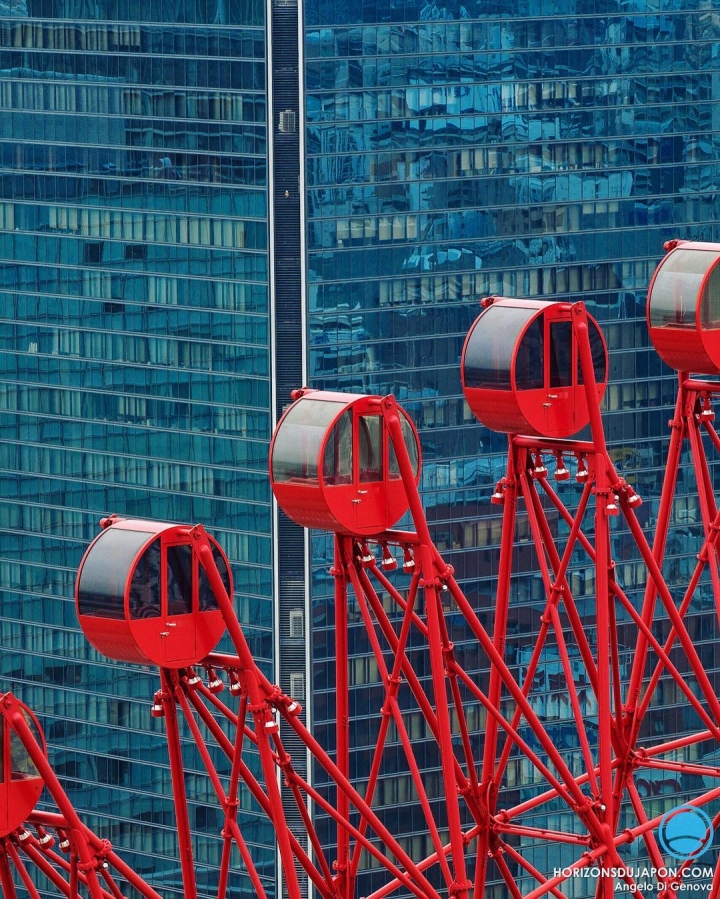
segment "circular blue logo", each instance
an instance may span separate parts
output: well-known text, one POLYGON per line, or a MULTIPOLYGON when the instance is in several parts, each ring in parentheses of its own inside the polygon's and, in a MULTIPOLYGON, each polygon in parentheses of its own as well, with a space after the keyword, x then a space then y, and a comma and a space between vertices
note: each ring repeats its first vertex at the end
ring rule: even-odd
POLYGON ((672 809, 664 815, 659 825, 658 834, 660 843, 665 852, 679 860, 687 860, 696 858, 708 848, 713 838, 713 829, 711 820, 705 812, 693 806, 685 805, 672 809))

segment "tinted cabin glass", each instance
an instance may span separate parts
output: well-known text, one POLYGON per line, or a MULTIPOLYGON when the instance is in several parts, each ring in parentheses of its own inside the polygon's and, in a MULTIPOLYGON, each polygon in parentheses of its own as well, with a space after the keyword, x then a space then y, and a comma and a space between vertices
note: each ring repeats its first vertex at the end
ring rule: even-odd
MULTIPOLYGON (((11 780, 20 780, 30 777, 38 777, 38 772, 24 745, 16 734, 11 729, 10 734, 10 746, 11 780)), ((31 718, 25 712, 23 714, 27 725, 32 732, 33 738, 38 745, 42 745, 37 728, 31 718)))
POLYGON ((129 612, 131 619, 157 617, 161 615, 160 541, 159 537, 147 547, 137 565, 131 581, 129 596, 129 612))
MULTIPOLYGON (((511 369, 516 342, 526 323, 538 313, 537 309, 518 308, 505 306, 491 306, 481 315, 472 331, 465 350, 464 363, 464 378, 466 386, 472 388, 511 389, 511 369)), ((538 367, 530 368, 538 349, 534 348, 523 367, 528 377, 531 371, 537 375, 538 367)), ((542 364, 538 362, 541 378, 542 364)), ((528 352, 532 348, 528 344, 528 352)))
MULTIPOLYGON (((413 471, 414 475, 417 476, 419 460, 418 455, 418 449, 414 432, 408 420, 401 416, 400 420, 404 441, 413 471)), ((396 479, 400 478, 400 470, 394 446, 390 441, 389 450, 389 478, 396 479)))
POLYGON ((358 421, 359 481, 364 482, 377 481, 382 480, 383 475, 382 454, 382 440, 381 417, 374 415, 369 416, 361 416, 358 421))
POLYGON ((344 407, 345 403, 307 399, 302 399, 289 411, 277 433, 273 447, 272 466, 272 477, 277 482, 296 480, 318 482, 318 461, 322 442, 328 427, 344 407))
MULTIPOLYGON (((602 337, 598 328, 594 321, 588 320, 589 332, 589 339, 593 364, 594 376, 596 384, 604 384, 607 378, 606 359, 604 345, 602 337)), ((578 384, 584 383, 582 369, 578 364, 578 384)))
POLYGON ((331 485, 349 484, 352 480, 353 455, 352 448, 352 410, 349 410, 341 416, 333 427, 325 449, 323 464, 323 479, 326 484, 331 485))
POLYGON ((696 304, 702 281, 710 267, 720 258, 720 254, 710 251, 676 249, 662 265, 655 279, 652 289, 650 305, 650 327, 696 327, 696 304))
POLYGON ((701 308, 701 323, 704 328, 720 328, 720 267, 716 266, 710 273, 703 292, 701 308))
POLYGON ((518 389, 535 389, 544 387, 544 316, 539 316, 532 321, 525 332, 518 348, 515 367, 516 385, 518 389))
POLYGON ((573 343, 572 322, 554 322, 550 324, 549 342, 550 388, 572 386, 573 380, 573 343))
POLYGON ((80 577, 78 588, 78 606, 80 614, 116 619, 125 618, 124 601, 124 592, 127 577, 142 546, 152 535, 150 532, 113 529, 107 531, 95 544, 85 560, 80 577))
MULTIPOLYGON (((213 610, 218 609, 218 604, 216 598, 204 569, 200 565, 199 574, 199 607, 201 611, 213 610)), ((212 551, 214 560, 226 591, 232 602, 230 594, 230 581, 228 569, 224 559, 218 547, 212 544, 212 551)))
POLYGON ((188 545, 167 546, 167 563, 166 567, 168 615, 186 614, 192 612, 192 570, 193 564, 192 547, 188 545))

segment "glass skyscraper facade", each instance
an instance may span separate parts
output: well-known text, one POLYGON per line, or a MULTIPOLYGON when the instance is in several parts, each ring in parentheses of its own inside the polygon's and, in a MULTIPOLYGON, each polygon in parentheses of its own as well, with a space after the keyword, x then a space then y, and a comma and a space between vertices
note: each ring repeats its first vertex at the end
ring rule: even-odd
MULTIPOLYGON (((501 521, 489 498, 506 465, 507 439, 475 423, 463 401, 458 363, 464 339, 484 295, 540 297, 584 301, 607 335, 611 367, 604 417, 614 459, 644 497, 643 522, 654 521, 677 379, 648 347, 645 317, 646 286, 669 238, 720 240, 718 106, 720 95, 720 19, 710 3, 693 0, 453 0, 449 2, 309 0, 305 5, 309 382, 316 387, 396 395, 420 427, 424 457, 422 491, 433 536, 474 606, 491 616, 501 521)), ((330 541, 315 535, 313 587, 316 727, 333 718, 332 583, 326 572, 330 541)), ((512 602, 514 623, 507 650, 508 663, 522 668, 529 658, 527 634, 538 628, 545 595, 521 521, 512 602)), ((380 677, 360 620, 355 631, 357 709, 368 709, 356 732, 355 771, 361 778, 377 733, 380 677)), ((423 822, 412 817, 410 777, 405 772, 388 777, 375 792, 391 829, 411 852, 422 853, 423 822)), ((541 713, 572 766, 579 762, 577 732, 563 696, 560 660, 547 657, 538 675, 548 692, 541 713)), ((687 582, 698 525, 697 504, 683 499, 667 552, 671 583, 687 582)), ((641 595, 646 575, 621 530, 613 539, 619 578, 631 596, 641 595)), ((698 641, 706 668, 718 671, 717 628, 708 584, 697 620, 698 641)), ((420 719, 409 724, 428 784, 441 803, 442 787, 434 742, 420 719)), ((681 733, 690 720, 679 697, 667 693, 663 707, 652 709, 649 725, 657 733, 681 733)), ((451 619, 450 634, 458 653, 483 683, 482 657, 472 636, 451 619)), ((538 791, 530 765, 517 764, 518 801, 538 791)), ((534 847, 529 859, 544 872, 565 858, 549 847, 534 847)), ((573 595, 594 595, 591 569, 574 574, 573 595)), ((386 875, 365 871, 358 894, 380 887, 386 875)), ((680 781, 650 784, 647 789, 678 796, 680 781)), ((595 885, 577 880, 563 888, 589 896, 595 885)), ((560 810, 538 826, 569 827, 560 810)), ((506 897, 506 886, 488 887, 487 896, 506 897)), ((689 494, 695 487, 686 473, 682 485, 689 494)))
MULTIPOLYGON (((233 559, 238 608, 256 657, 272 666, 271 500, 265 466, 271 425, 270 318, 268 281, 266 8, 253 0, 87 2, 83 0, 12 0, 0 4, 0 489, 0 646, 0 690, 12 689, 41 716, 55 769, 84 818, 168 895, 182 895, 164 737, 148 715, 157 676, 98 657, 78 632, 73 600, 74 577, 81 557, 103 514, 207 524, 233 559)), ((200 884, 210 891, 221 846, 218 817, 205 783, 189 783, 191 827, 199 834, 195 850, 200 884)), ((272 839, 265 821, 252 820, 246 835, 270 884, 275 883, 272 839)), ((238 873, 232 895, 249 895, 249 882, 238 873)))
MULTIPOLYGON (((163 739, 148 717, 154 674, 98 658, 78 633, 72 597, 74 573, 103 513, 204 523, 224 546, 233 564, 238 612, 256 654, 270 669, 277 662, 273 629, 275 525, 266 470, 267 447, 276 409, 273 335, 297 320, 310 387, 396 395, 420 427, 424 458, 422 490, 433 536, 475 607, 490 610, 501 525, 489 499, 506 459, 506 439, 477 425, 462 399, 458 363, 465 335, 485 294, 584 300, 607 334, 611 365, 605 420, 614 456, 634 477, 652 521, 676 381, 647 345, 644 308, 647 283, 669 237, 720 241, 720 18, 709 0, 357 0, 306 0, 298 6, 300 69, 291 71, 271 38, 271 18, 293 2, 248 0, 0 0, 0 588, 0 690, 12 689, 41 716, 55 765, 78 808, 95 810, 86 819, 170 895, 180 895, 163 739), (274 253, 285 252, 296 209, 301 242, 296 266, 273 268, 274 253), (292 315, 274 305, 273 270, 279 287, 297 281, 292 315), (270 90, 284 105, 271 114, 270 90)), ((321 742, 330 741, 333 716, 331 539, 313 533, 304 584, 301 563, 288 581, 311 601, 313 671, 310 707, 321 742)), ((210 891, 220 842, 213 803, 191 787, 191 825, 199 835, 197 860, 210 891)), ((542 588, 523 544, 518 552, 516 664, 542 588)), ((378 672, 358 625, 353 679, 371 743, 378 672)), ((392 830, 416 850, 422 837, 402 806, 407 777, 386 780, 377 794, 392 830)), ((696 508, 690 498, 670 548, 671 577, 686 578, 696 508)), ((558 673, 547 663, 547 713, 570 754, 573 734, 558 704, 558 673)), ((272 833, 258 818, 243 829, 273 883, 272 833)), ((465 664, 482 678, 480 655, 466 632, 452 632, 465 664)), ((685 726, 680 704, 668 701, 655 720, 671 734, 685 726)), ((698 638, 708 669, 715 668, 716 623, 710 617, 698 638)), ((629 557, 620 575, 630 592, 643 589, 643 569, 629 557)), ((428 748, 425 777, 438 779, 437 760, 428 748)), ((362 893, 378 885, 372 870, 362 874, 362 893)), ((365 763, 358 726, 357 771, 365 763)), ((573 588, 592 594, 591 578, 573 588)), ((419 720, 412 738, 426 736, 419 720)))

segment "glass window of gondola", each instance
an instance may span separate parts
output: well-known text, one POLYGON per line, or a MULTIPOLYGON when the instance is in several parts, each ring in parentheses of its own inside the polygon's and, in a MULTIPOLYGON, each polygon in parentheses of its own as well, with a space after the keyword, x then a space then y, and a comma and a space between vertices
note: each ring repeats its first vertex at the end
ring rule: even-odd
POLYGON ((364 415, 359 417, 358 424, 359 482, 370 482, 381 481, 383 477, 382 436, 382 418, 377 415, 364 415))
MULTIPOLYGON (((211 586, 204 568, 199 565, 199 611, 215 610, 219 608, 215 594, 211 586)), ((213 557, 225 590, 231 600, 231 587, 229 571, 224 557, 218 546, 213 543, 211 545, 213 557)))
MULTIPOLYGON (((592 319, 588 318, 588 333, 593 365, 594 377, 596 384, 604 384, 607 379, 607 358, 604 341, 596 322, 592 319)), ((584 384, 582 367, 578 362, 578 384, 584 384)))
MULTIPOLYGON (((419 457, 417 441, 411 424, 402 414, 400 420, 404 443, 410 460, 414 476, 417 478, 419 462, 419 457)), ((390 440, 389 451, 389 477, 392 479, 398 479, 401 477, 399 465, 394 445, 390 440)))
MULTIPOLYGON (((716 263, 720 257, 720 253, 692 248, 677 248, 663 261, 653 284, 650 307, 650 327, 659 327, 668 326, 694 328, 696 324, 696 306, 702 283, 710 267, 716 263)), ((710 302, 710 294, 708 294, 707 305, 708 320, 717 319, 717 301, 710 302)), ((716 296, 717 287, 714 285, 712 296, 716 296)))
POLYGON ((153 534, 149 532, 118 529, 109 529, 99 542, 95 551, 88 554, 83 564, 78 587, 78 607, 79 614, 114 619, 125 618, 124 599, 126 580, 135 559, 143 545, 153 534))
POLYGON ((161 579, 160 575, 161 557, 160 538, 157 538, 146 548, 136 566, 131 582, 129 596, 129 612, 132 619, 159 617, 161 613, 161 579))
MULTIPOLYGON (((32 777, 38 777, 38 771, 27 750, 17 734, 11 728, 10 733, 10 772, 11 780, 22 780, 32 777)), ((23 714, 25 722, 38 746, 42 745, 38 728, 30 716, 24 712, 23 714)))
POLYGON ((168 615, 188 614, 192 612, 193 560, 192 546, 186 544, 181 545, 168 545, 166 552, 167 604, 168 615))
POLYGON ((464 365, 465 386, 472 388, 511 389, 511 374, 514 359, 517 385, 521 388, 541 387, 543 382, 543 340, 542 317, 533 322, 527 330, 518 348, 517 357, 514 352, 519 336, 529 321, 538 315, 538 309, 498 305, 487 308, 478 320, 483 326, 473 328, 465 350, 464 365))
POLYGON ((549 331, 549 387, 556 388, 572 386, 573 382, 573 343, 572 322, 568 321, 550 322, 549 331))
POLYGON ((720 266, 716 264, 711 271, 706 281, 701 302, 701 322, 704 329, 713 329, 720 328, 720 266))
POLYGON ((281 427, 277 432, 273 448, 272 465, 272 477, 277 482, 298 481, 318 482, 318 465, 322 443, 329 425, 344 407, 345 403, 308 399, 302 399, 291 408, 284 419, 281 427))
POLYGON ((348 409, 337 421, 328 437, 325 449, 323 463, 323 480, 326 485, 333 485, 350 484, 352 480, 353 466, 352 409, 348 409))

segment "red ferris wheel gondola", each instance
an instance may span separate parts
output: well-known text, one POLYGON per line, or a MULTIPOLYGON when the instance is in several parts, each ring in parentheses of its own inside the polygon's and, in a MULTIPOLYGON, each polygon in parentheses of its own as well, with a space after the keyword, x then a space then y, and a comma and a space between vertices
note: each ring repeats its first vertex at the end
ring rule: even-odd
MULTIPOLYGON (((206 575, 192 551, 189 528, 165 523, 122 519, 112 516, 103 520, 104 528, 88 548, 81 563, 76 583, 76 599, 79 622, 85 634, 94 647, 104 654, 121 661, 179 666, 195 664, 216 646, 225 630, 225 625, 206 575)), ((228 593, 232 594, 230 567, 225 554, 214 539, 210 538, 214 556, 228 593)))
POLYGON ((715 375, 720 373, 720 244, 674 240, 664 244, 668 252, 656 270, 649 288, 647 310, 648 324, 651 340, 658 354, 670 367, 680 371, 715 375))
MULTIPOLYGON (((393 526, 408 509, 407 491, 402 481, 397 457, 382 414, 380 397, 305 390, 294 392, 295 403, 286 411, 278 425, 271 444, 269 464, 272 490, 285 513, 300 525, 363 535, 377 534, 393 526)), ((406 413, 398 409, 404 440, 418 481, 420 471, 420 447, 416 430, 406 413)))
POLYGON ((0 696, 0 895, 5 899, 17 899, 21 895, 39 899, 37 884, 42 883, 45 889, 57 889, 57 894, 73 899, 86 896, 90 899, 112 899, 123 896, 120 887, 130 885, 142 899, 161 899, 160 895, 115 854, 109 841, 96 836, 81 820, 49 763, 43 733, 33 713, 10 692, 0 696), (43 809, 36 808, 44 789, 43 809), (26 892, 20 893, 16 885, 22 885, 26 892), (57 811, 52 810, 51 800, 57 807, 57 811))
MULTIPOLYGON (((463 387, 468 404, 479 420, 488 427, 501 432, 534 434, 552 437, 567 437, 580 431, 589 421, 588 402, 579 361, 577 340, 572 323, 573 305, 566 303, 492 297, 482 301, 485 308, 470 330, 462 353, 461 372, 463 387)), ((607 378, 607 353, 603 337, 595 321, 587 316, 598 402, 603 398, 607 378)))
MULTIPOLYGON (((21 740, 9 725, 4 717, 0 717, 0 837, 6 836, 19 827, 24 822, 35 807, 44 787, 44 782, 21 740)), ((37 743, 45 754, 46 749, 41 730, 34 716, 26 706, 14 699, 16 713, 23 716, 37 743)))

